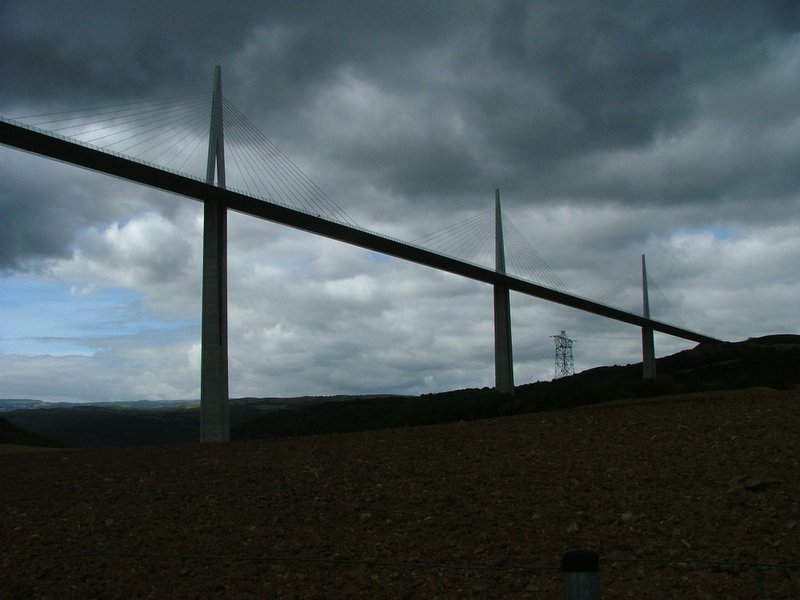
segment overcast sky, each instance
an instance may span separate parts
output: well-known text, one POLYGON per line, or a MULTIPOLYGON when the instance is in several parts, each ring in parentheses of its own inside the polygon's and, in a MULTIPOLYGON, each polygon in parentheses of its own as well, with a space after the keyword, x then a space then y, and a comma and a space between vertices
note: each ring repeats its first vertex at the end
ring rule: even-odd
MULTIPOLYGON (((4 0, 0 5, 0 114, 12 117, 210 93, 215 64, 222 65, 224 95, 361 226, 410 241, 491 209, 499 187, 506 214, 569 289, 583 296, 636 307, 642 253, 658 288, 653 294, 653 316, 725 340, 800 331, 800 2, 787 1, 634 1, 284 2, 117 2, 4 0)), ((77 401, 198 398, 202 208, 199 203, 2 147, 0 151, 0 396, 77 401)), ((493 385, 492 288, 259 220, 229 216, 230 392, 232 397, 428 392, 493 385)), ((516 384, 553 378, 554 335, 564 329, 574 340, 575 369, 641 361, 640 330, 512 293, 516 384)), ((658 334, 658 356, 694 346, 658 334)))

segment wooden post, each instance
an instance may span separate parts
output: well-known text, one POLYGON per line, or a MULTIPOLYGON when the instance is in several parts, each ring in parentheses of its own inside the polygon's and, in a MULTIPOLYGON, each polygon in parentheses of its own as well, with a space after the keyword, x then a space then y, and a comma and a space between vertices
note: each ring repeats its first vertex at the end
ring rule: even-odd
POLYGON ((599 600, 599 593, 597 575, 599 568, 599 553, 589 549, 571 549, 562 555, 561 569, 563 573, 563 596, 564 600, 599 600))

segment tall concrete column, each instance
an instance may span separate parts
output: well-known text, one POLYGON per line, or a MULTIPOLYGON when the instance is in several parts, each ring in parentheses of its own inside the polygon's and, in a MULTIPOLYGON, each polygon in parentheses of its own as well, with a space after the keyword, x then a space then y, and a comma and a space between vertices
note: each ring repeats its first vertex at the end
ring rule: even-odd
MULTIPOLYGON (((495 387, 498 392, 514 394, 513 358, 511 328, 510 300, 508 286, 500 284, 494 284, 494 322, 495 344, 495 387)), ((499 190, 496 188, 495 195, 496 273, 506 274, 502 219, 499 190)))
MULTIPOLYGON (((654 332, 652 328, 642 326, 643 379, 653 379, 656 375, 656 369, 654 339, 654 332)), ((642 283, 643 305, 643 316, 650 319, 650 314, 648 284, 645 255, 642 255, 642 283)))
MULTIPOLYGON (((204 208, 202 299, 201 378, 201 442, 223 442, 229 440, 228 353, 227 324, 227 209, 224 203, 217 200, 205 200, 204 208)), ((225 188, 224 146, 221 84, 221 70, 218 65, 215 70, 206 182, 213 185, 216 177, 218 187, 225 188)))

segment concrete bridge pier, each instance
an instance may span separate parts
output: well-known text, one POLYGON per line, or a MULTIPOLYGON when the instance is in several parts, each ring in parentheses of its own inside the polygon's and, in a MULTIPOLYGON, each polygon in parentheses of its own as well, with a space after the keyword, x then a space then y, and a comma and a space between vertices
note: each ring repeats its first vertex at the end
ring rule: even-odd
MULTIPOLYGON (((514 395, 513 355, 511 329, 510 296, 508 285, 494 283, 494 323, 495 345, 495 387, 498 392, 514 395)), ((495 196, 496 272, 502 275, 506 275, 502 219, 499 189, 495 189, 495 196)))
MULTIPOLYGON (((228 348, 227 315, 227 207, 223 201, 206 197, 204 201, 203 263, 202 284, 201 391, 201 442, 229 442, 228 348)), ((225 188, 225 172, 221 82, 221 70, 218 65, 215 70, 206 182, 213 186, 216 172, 217 187, 225 188)))
MULTIPOLYGON (((654 335, 653 329, 645 326, 641 328, 642 338, 643 366, 643 379, 654 379, 656 376, 656 363, 655 358, 654 335)), ((642 255, 642 282, 643 304, 643 317, 650 319, 650 314, 648 284, 645 255, 642 255)))

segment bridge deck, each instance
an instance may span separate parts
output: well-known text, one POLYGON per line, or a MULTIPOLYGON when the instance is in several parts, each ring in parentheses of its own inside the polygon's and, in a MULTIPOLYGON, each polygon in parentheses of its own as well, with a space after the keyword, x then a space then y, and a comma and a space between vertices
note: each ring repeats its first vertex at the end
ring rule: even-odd
POLYGON ((212 199, 221 202, 229 209, 254 217, 271 221, 391 256, 494 285, 505 285, 510 290, 636 326, 645 327, 680 338, 697 342, 720 342, 715 338, 611 307, 591 300, 549 288, 434 252, 414 245, 263 200, 234 191, 221 188, 190 177, 72 141, 51 135, 43 131, 21 126, 6 119, 0 119, 0 142, 8 146, 191 198, 202 202, 212 199))

